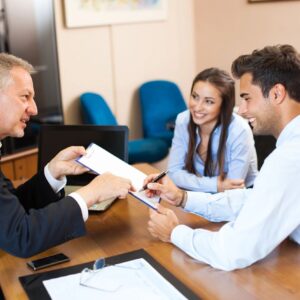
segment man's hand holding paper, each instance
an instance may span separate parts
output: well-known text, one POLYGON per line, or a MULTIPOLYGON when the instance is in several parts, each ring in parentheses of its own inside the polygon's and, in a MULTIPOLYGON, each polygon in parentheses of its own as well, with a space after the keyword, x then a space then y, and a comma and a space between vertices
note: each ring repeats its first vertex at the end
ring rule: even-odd
POLYGON ((109 172, 114 175, 129 179, 132 183, 132 187, 130 189, 130 193, 136 198, 152 208, 156 209, 156 205, 159 201, 159 196, 155 196, 150 199, 144 191, 138 192, 143 186, 144 181, 147 176, 142 172, 113 155, 105 150, 99 146, 95 144, 91 144, 86 150, 86 155, 80 157, 77 161, 81 164, 98 174, 103 174, 109 172))
POLYGON ((88 203, 88 207, 107 199, 112 198, 125 198, 127 195, 129 190, 134 192, 134 189, 131 183, 128 179, 116 176, 108 172, 104 172, 101 176, 98 176, 94 179, 87 185, 83 187, 76 191, 83 199, 89 199, 92 203, 88 203))

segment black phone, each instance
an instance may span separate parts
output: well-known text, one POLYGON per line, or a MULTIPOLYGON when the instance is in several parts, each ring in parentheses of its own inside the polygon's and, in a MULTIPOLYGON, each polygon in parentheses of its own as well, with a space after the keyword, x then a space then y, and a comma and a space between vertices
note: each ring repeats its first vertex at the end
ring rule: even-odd
POLYGON ((64 254, 62 253, 60 253, 55 255, 46 257, 39 259, 27 262, 27 265, 34 270, 37 270, 51 266, 61 263, 69 261, 71 259, 64 254))

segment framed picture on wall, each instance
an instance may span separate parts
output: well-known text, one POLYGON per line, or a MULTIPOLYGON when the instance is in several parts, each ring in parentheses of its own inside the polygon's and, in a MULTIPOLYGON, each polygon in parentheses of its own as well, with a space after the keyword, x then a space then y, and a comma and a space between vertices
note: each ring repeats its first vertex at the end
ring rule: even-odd
POLYGON ((294 1, 292 0, 249 0, 247 1, 251 3, 260 2, 273 2, 278 1, 276 2, 283 1, 294 1))
POLYGON ((128 1, 120 0, 64 0, 65 16, 66 26, 69 28, 94 26, 126 23, 139 22, 146 22, 164 20, 167 18, 167 0, 126 0, 128 1))

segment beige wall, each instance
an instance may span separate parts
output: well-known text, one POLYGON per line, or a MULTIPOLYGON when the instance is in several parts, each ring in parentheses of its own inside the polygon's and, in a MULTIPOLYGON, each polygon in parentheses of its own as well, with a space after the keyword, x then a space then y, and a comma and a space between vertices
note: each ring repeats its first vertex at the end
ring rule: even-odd
POLYGON ((268 45, 287 43, 294 45, 300 51, 300 1, 287 1, 259 3, 250 3, 246 0, 228 0, 224 1, 216 0, 195 0, 196 40, 197 66, 199 70, 212 66, 217 66, 230 71, 232 61, 239 55, 248 53, 257 48, 261 48, 268 45))
POLYGON ((80 123, 80 112, 78 102, 78 96, 85 91, 94 91, 102 94, 110 105, 120 124, 125 124, 129 126, 132 138, 141 136, 141 122, 137 94, 137 88, 145 81, 159 78, 172 80, 178 83, 185 97, 188 97, 191 81, 196 72, 210 66, 217 66, 230 71, 231 62, 239 55, 264 46, 268 44, 291 43, 300 51, 300 37, 299 33, 300 23, 299 13, 300 9, 300 1, 285 1, 249 4, 246 0, 168 0, 168 20, 160 22, 123 24, 119 25, 74 29, 67 29, 64 25, 63 9, 61 0, 55 0, 56 25, 58 46, 59 65, 62 90, 63 106, 66 123, 80 123))
POLYGON ((141 136, 141 122, 137 94, 137 88, 145 81, 156 79, 168 79, 177 83, 186 97, 188 97, 191 81, 196 72, 195 39, 194 0, 168 0, 168 17, 166 21, 146 23, 138 23, 75 29, 67 29, 64 25, 63 8, 60 0, 55 0, 56 28, 57 33, 59 66, 61 81, 64 114, 66 123, 70 124, 80 122, 80 115, 78 97, 82 92, 91 91, 101 93, 108 103, 115 114, 120 124, 124 124, 129 126, 132 138, 141 136))

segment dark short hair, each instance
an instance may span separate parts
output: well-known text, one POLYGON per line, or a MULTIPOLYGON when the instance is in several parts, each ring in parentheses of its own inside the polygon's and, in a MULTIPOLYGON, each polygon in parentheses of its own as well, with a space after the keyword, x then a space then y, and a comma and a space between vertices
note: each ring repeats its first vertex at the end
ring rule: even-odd
POLYGON ((291 98, 300 103, 300 55, 292 45, 277 45, 275 46, 267 46, 260 50, 255 50, 250 54, 239 56, 232 64, 232 73, 235 78, 240 79, 244 74, 248 73, 252 75, 252 83, 258 85, 261 89, 264 97, 268 97, 270 90, 274 85, 279 83, 283 85, 291 98))

